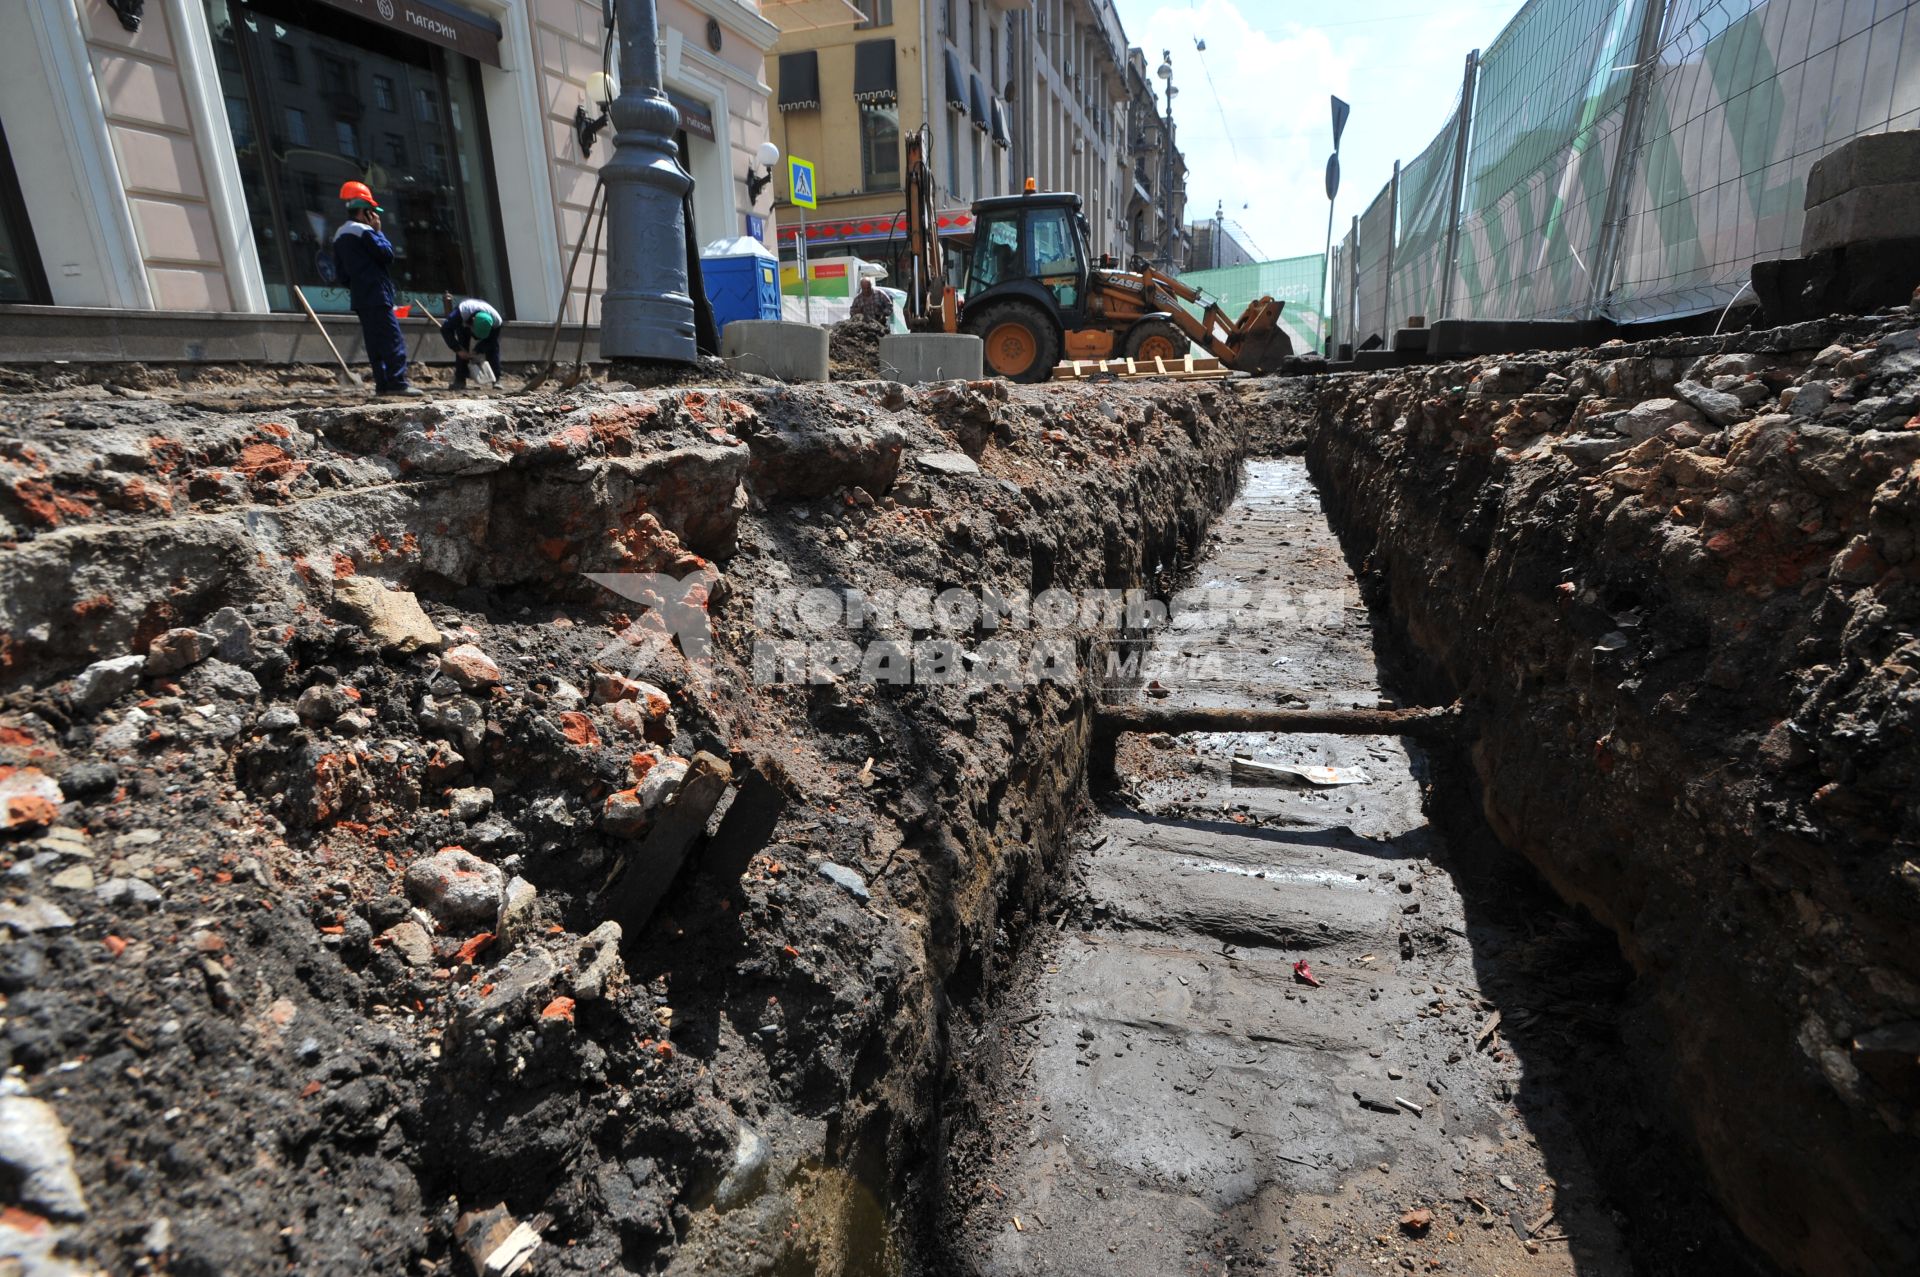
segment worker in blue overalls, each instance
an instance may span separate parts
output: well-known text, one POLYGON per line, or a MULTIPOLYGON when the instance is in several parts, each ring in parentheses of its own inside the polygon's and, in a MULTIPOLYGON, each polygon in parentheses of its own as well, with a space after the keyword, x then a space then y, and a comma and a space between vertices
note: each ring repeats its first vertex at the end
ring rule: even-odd
POLYGON ((418 396, 424 393, 408 383, 408 353, 394 309, 395 292, 387 269, 395 257, 393 247, 380 231, 382 211, 368 186, 356 180, 343 184, 339 194, 346 204, 349 219, 334 233, 333 258, 338 277, 348 286, 352 308, 360 320, 367 356, 372 366, 376 394, 418 396))
POLYGON ((442 336, 455 354, 455 368, 451 383, 452 390, 462 389, 467 385, 472 359, 485 359, 497 382, 501 368, 500 345, 504 321, 495 307, 481 298, 466 298, 455 304, 450 293, 442 296, 447 309, 441 327, 442 336))

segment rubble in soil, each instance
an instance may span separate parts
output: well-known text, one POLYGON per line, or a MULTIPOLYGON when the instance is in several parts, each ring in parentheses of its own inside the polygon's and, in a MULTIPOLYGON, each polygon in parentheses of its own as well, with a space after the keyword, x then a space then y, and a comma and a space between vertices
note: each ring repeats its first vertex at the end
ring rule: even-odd
POLYGON ((1011 592, 1151 585, 1190 552, 1235 485, 1242 432, 1237 403, 1217 387, 1033 388, 958 383, 919 389, 607 389, 383 405, 209 400, 197 389, 126 395, 16 394, 0 400, 0 1088, 45 1138, 0 1140, 0 1248, 49 1272, 498 1271, 881 1271, 923 1258, 929 1116, 945 1050, 945 1006, 982 986, 1005 945, 1000 923, 1041 898, 1077 805, 1096 639, 1077 630, 1078 680, 873 687, 836 675, 770 686, 754 671, 762 592, 851 584, 869 592, 986 586, 1011 592), (698 663, 673 636, 691 609, 712 624, 713 663, 698 663), (587 574, 655 574, 621 596, 587 574), (658 604, 666 582, 692 585, 679 613, 658 604))
POLYGON ((1623 1032, 1657 1070, 1640 1101, 1686 1132, 1712 1189, 1742 1231, 1785 1268, 1804 1273, 1903 1272, 1918 1257, 1920 961, 1910 939, 1920 915, 1915 717, 1920 705, 1920 598, 1913 575, 1920 522, 1920 314, 1903 310, 1770 331, 1491 359, 1321 381, 1307 455, 1363 579, 1402 636, 1429 702, 1462 697, 1475 724, 1470 776, 1491 829, 1616 934, 1639 982, 1623 1032))
POLYGON ((879 341, 891 331, 885 322, 851 318, 828 326, 830 377, 836 381, 876 380, 882 376, 879 359, 879 341))

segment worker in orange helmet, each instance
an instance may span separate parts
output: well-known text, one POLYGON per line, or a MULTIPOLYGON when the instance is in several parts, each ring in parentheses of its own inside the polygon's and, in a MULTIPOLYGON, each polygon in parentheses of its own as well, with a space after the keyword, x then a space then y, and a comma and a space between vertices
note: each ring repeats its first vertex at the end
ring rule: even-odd
POLYGON ((418 396, 424 393, 408 383, 407 375, 408 358, 405 341, 394 311, 395 294, 388 269, 394 258, 394 248, 381 232, 381 210, 367 184, 348 180, 339 190, 348 211, 348 218, 334 234, 333 257, 340 278, 347 284, 352 308, 361 322, 366 353, 373 369, 376 394, 418 396))

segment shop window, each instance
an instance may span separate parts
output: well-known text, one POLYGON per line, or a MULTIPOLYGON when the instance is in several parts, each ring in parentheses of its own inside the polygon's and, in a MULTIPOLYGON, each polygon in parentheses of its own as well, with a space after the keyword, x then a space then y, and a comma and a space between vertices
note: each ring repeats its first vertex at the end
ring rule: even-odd
POLYGON ((511 313, 478 63, 451 50, 348 15, 322 0, 205 0, 250 221, 270 304, 277 311, 299 311, 292 289, 297 285, 317 310, 348 310, 348 293, 334 271, 331 240, 346 215, 337 193, 345 180, 365 181, 384 206, 382 231, 396 248, 391 274, 401 299, 437 308, 441 292, 484 296, 511 313), (280 77, 281 49, 313 62, 315 84, 304 87, 280 77), (360 91, 370 81, 373 106, 390 113, 366 133, 360 91), (318 148, 308 137, 311 114, 333 132, 318 148), (282 136, 261 133, 261 120, 281 122, 282 136))
POLYGON ((900 146, 897 108, 891 105, 884 106, 863 103, 859 106, 862 150, 863 189, 870 191, 894 190, 900 187, 900 146))
POLYGON ((0 129, 0 303, 45 303, 51 300, 28 218, 25 203, 13 166, 4 131, 0 129))

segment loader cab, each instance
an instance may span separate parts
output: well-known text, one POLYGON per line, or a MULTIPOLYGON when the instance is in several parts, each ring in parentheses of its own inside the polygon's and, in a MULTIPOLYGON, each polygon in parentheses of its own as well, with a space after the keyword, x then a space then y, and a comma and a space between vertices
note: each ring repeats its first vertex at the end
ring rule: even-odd
POLYGON ((1088 230, 1077 194, 1030 194, 981 200, 975 204, 975 239, 965 290, 969 304, 1017 292, 1044 301, 1064 327, 1074 328, 1085 314, 1089 281, 1088 230))

